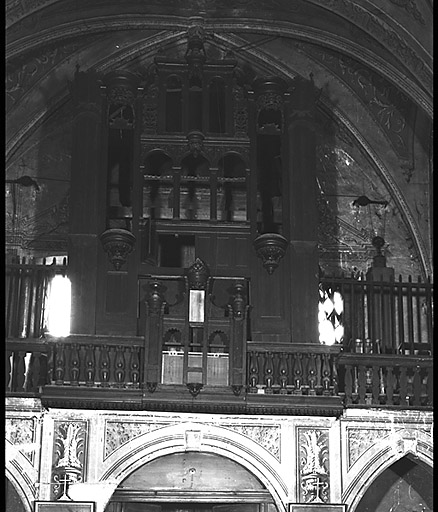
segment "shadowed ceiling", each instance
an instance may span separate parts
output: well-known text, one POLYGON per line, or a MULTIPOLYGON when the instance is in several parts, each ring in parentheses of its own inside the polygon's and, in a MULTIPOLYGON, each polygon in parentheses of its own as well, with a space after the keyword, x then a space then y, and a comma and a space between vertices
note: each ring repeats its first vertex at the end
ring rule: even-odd
POLYGON ((248 78, 277 75, 289 80, 298 75, 312 79, 321 92, 318 104, 319 127, 318 168, 321 261, 330 268, 334 265, 347 272, 366 270, 374 253, 371 241, 373 234, 382 234, 387 242, 385 249, 388 263, 398 274, 431 275, 432 167, 432 5, 428 0, 269 0, 158 0, 128 1, 38 0, 30 1, 8 0, 6 8, 6 242, 8 251, 23 255, 65 255, 67 247, 72 105, 69 94, 69 83, 77 68, 104 74, 121 68, 134 72, 147 84, 150 67, 157 53, 183 56, 186 49, 188 29, 194 25, 202 26, 206 36, 205 47, 208 58, 220 59, 231 52, 248 78), (15 181, 28 175, 37 185, 24 186, 15 181), (361 206, 354 200, 361 196, 377 201, 361 206))

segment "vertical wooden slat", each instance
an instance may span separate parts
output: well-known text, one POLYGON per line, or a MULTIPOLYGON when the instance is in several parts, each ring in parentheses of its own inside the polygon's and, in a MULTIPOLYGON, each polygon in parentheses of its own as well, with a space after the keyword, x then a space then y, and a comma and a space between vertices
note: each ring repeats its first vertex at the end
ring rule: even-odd
POLYGON ((345 367, 345 379, 344 377, 345 383, 345 405, 350 405, 352 402, 352 388, 353 384, 352 371, 352 366, 348 364, 345 367))
POLYGON ((413 284, 411 275, 408 276, 407 291, 407 316, 408 334, 408 338, 410 354, 414 356, 414 349, 415 351, 414 342, 414 336, 413 313, 413 303, 412 288, 413 284))
POLYGON ((12 381, 12 385, 11 390, 17 392, 24 392, 25 374, 25 360, 26 352, 22 351, 16 351, 13 358, 12 381))
POLYGON ((407 368, 403 366, 400 369, 400 405, 402 406, 409 405, 409 398, 407 394, 407 368))
POLYGON ((421 383, 420 368, 418 365, 414 368, 413 383, 413 405, 415 406, 419 406, 421 402, 421 383))
POLYGON ((398 308, 397 312, 398 320, 398 348, 404 355, 404 342, 405 344, 404 335, 404 321, 405 313, 403 305, 403 288, 402 277, 403 276, 399 275, 399 281, 397 284, 397 302, 398 308))
POLYGON ((422 310, 421 305, 421 295, 422 295, 421 291, 423 287, 421 285, 421 278, 419 275, 417 279, 417 284, 415 287, 415 291, 414 293, 416 301, 415 302, 416 315, 417 333, 417 340, 416 338, 417 343, 421 344, 424 342, 422 334, 422 327, 421 314, 422 310))
POLYGON ((387 346, 391 351, 391 353, 396 353, 397 346, 396 333, 396 307, 395 303, 396 299, 395 288, 395 280, 392 275, 390 279, 389 294, 389 299, 390 331, 390 338, 387 346))
POLYGON ((376 364, 377 365, 373 365, 372 370, 372 404, 379 404, 380 384, 380 374, 379 370, 380 370, 379 366, 376 364))
POLYGON ((366 370, 365 366, 359 364, 358 369, 358 392, 359 404, 363 405, 365 404, 366 388, 366 370))
POLYGON ((174 169, 173 172, 173 219, 180 219, 180 191, 181 173, 180 169, 174 169))
POLYGON ((210 173, 210 220, 217 220, 217 181, 217 171, 213 169, 210 173))
POLYGON ((395 380, 393 372, 393 367, 388 365, 387 367, 386 380, 386 387, 387 405, 393 405, 394 403, 393 399, 395 380))
POLYGON ((426 300, 426 315, 427 321, 426 319, 427 331, 427 340, 429 348, 431 355, 433 355, 433 339, 432 316, 432 290, 431 279, 429 275, 427 281, 425 285, 426 295, 425 302, 426 300))

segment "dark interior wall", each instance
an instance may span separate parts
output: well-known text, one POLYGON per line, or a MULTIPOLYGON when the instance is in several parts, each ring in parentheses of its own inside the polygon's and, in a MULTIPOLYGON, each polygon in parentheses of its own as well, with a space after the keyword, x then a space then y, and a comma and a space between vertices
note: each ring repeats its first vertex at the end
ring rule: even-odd
POLYGON ((5 497, 4 506, 5 506, 4 510, 8 512, 27 512, 15 488, 11 482, 5 476, 5 497))
POLYGON ((426 467, 413 461, 405 456, 383 472, 373 483, 368 489, 356 509, 356 512, 386 512, 390 511, 403 512, 431 512, 433 509, 433 483, 431 470, 426 469, 426 467))

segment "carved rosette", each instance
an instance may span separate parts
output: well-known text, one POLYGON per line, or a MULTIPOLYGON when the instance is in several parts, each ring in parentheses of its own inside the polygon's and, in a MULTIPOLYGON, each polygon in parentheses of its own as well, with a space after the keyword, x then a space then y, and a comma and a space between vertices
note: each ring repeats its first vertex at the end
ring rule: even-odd
POLYGON ((100 235, 100 240, 104 249, 108 256, 109 261, 113 264, 116 271, 120 270, 127 260, 128 255, 132 252, 136 240, 134 235, 130 231, 117 228, 112 228, 107 230, 100 235))
POLYGON ((68 485, 72 483, 81 482, 84 480, 87 431, 88 426, 86 421, 78 421, 70 422, 56 421, 54 425, 54 446, 52 464, 52 495, 53 499, 68 499, 68 485))
POLYGON ((281 235, 276 233, 267 233, 260 235, 252 242, 255 249, 257 256, 262 259, 263 266, 267 271, 270 276, 278 266, 280 261, 284 257, 288 244, 287 239, 281 235))
POLYGON ((328 462, 329 458, 328 437, 328 429, 311 429, 299 428, 297 437, 300 461, 299 466, 299 499, 300 503, 327 503, 329 500, 329 475, 328 462))
POLYGON ((188 281, 190 289, 205 290, 207 286, 208 279, 210 274, 208 266, 199 258, 196 258, 194 264, 188 269, 187 273, 188 281))

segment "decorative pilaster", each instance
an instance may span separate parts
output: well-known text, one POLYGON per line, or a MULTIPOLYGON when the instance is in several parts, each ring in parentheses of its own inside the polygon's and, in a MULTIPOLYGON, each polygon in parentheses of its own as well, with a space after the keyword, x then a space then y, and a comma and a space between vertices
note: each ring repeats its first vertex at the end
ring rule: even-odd
POLYGON ((85 459, 87 436, 88 425, 86 421, 55 421, 54 426, 54 444, 52 470, 52 499, 69 500, 68 491, 69 484, 85 481, 85 459))
POLYGON ((290 240, 289 260, 291 272, 290 287, 292 341, 317 344, 319 340, 317 313, 319 297, 319 272, 317 242, 318 213, 316 171, 316 104, 321 93, 315 86, 312 79, 307 80, 297 76, 293 81, 287 106, 287 127, 288 139, 287 176, 289 196, 289 220, 287 224, 290 233, 284 233, 290 240))
POLYGON ((330 497, 329 464, 328 429, 315 429, 299 428, 297 435, 300 462, 299 467, 299 503, 328 503, 330 497))

